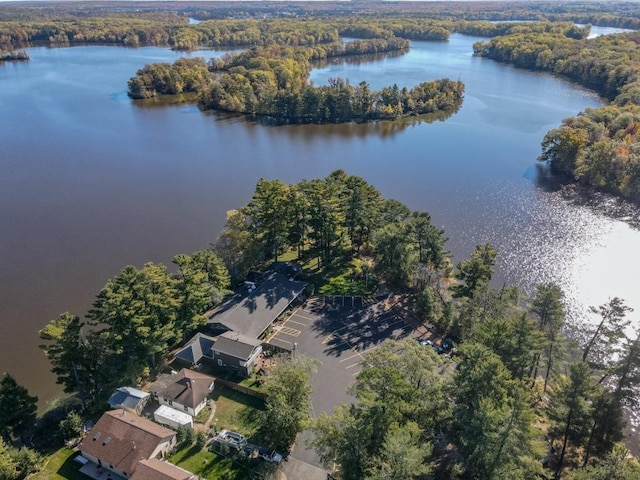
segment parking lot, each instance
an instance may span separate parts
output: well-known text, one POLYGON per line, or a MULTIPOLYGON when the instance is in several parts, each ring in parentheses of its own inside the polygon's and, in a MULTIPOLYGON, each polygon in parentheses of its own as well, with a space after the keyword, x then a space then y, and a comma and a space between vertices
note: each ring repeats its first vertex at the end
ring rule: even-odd
POLYGON ((318 359, 321 363, 312 380, 313 393, 312 400, 314 417, 324 412, 331 414, 336 405, 355 400, 346 392, 360 371, 366 355, 372 352, 386 339, 401 339, 411 335, 412 329, 385 298, 340 296, 321 296, 311 298, 278 327, 267 343, 318 359))
MULTIPOLYGON (((386 298, 339 296, 320 296, 309 299, 275 330, 274 334, 268 340, 269 344, 320 360, 317 371, 312 378, 312 414, 314 418, 323 413, 331 414, 334 408, 342 403, 352 403, 356 399, 347 392, 361 370, 365 358, 387 339, 401 340, 413 334, 413 330, 404 320, 401 312, 386 298)), ((300 435, 292 457, 320 467, 319 458, 312 449, 304 445, 312 439, 312 432, 306 431, 300 435)))

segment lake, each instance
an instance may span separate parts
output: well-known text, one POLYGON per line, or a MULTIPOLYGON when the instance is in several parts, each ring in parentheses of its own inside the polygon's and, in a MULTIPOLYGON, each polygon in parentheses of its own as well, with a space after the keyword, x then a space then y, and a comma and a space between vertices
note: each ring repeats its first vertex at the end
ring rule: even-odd
POLYGON ((366 63, 336 62, 312 70, 314 84, 325 84, 329 77, 346 76, 354 85, 365 79, 374 89, 395 83, 408 87, 423 81, 446 77, 466 83, 464 106, 448 120, 417 124, 266 126, 240 118, 203 113, 191 105, 158 106, 133 102, 126 96, 126 81, 148 62, 172 61, 181 56, 218 56, 224 52, 201 51, 188 54, 152 47, 133 49, 102 46, 29 49, 30 62, 0 64, 0 317, 4 334, 0 339, 0 371, 8 371, 45 403, 61 394, 39 347, 38 330, 65 310, 83 316, 102 285, 128 263, 139 267, 149 261, 169 264, 173 256, 206 248, 224 225, 226 211, 248 203, 258 178, 279 178, 289 183, 325 176, 339 167, 374 184, 386 198, 396 198, 415 210, 429 210, 435 223, 445 229, 456 262, 468 255, 477 243, 492 242, 499 251, 495 285, 516 284, 529 294, 537 282, 556 281, 565 289, 573 318, 583 318, 589 305, 599 305, 612 296, 621 296, 640 312, 640 294, 631 275, 640 269, 637 208, 603 194, 588 195, 576 188, 559 188, 539 174, 536 163, 543 134, 580 110, 603 104, 594 93, 547 74, 531 73, 472 56, 472 44, 480 38, 454 34, 447 43, 413 42, 409 53, 366 63))

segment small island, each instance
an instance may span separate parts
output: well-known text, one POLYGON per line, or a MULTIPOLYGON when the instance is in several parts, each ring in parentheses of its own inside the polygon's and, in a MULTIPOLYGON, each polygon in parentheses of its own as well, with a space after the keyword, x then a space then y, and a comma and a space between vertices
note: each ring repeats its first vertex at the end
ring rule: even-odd
POLYGON ((172 64, 164 63, 148 64, 128 81, 129 96, 135 99, 149 98, 162 94, 197 93, 199 106, 203 109, 265 117, 277 123, 328 123, 363 122, 437 113, 455 113, 462 103, 465 85, 461 82, 444 79, 421 83, 410 89, 390 86, 374 92, 364 80, 356 86, 341 78, 330 78, 327 86, 315 87, 308 79, 311 69, 310 61, 357 54, 406 51, 410 43, 407 39, 384 39, 358 40, 345 43, 337 42, 309 48, 281 47, 277 45, 251 48, 241 53, 212 59, 207 63, 202 59, 180 59, 172 64))

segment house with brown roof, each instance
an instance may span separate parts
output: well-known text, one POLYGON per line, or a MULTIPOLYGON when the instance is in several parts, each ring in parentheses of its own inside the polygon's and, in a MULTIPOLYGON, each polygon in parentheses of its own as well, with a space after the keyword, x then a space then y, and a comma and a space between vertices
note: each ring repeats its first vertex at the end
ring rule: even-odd
POLYGON ((79 445, 79 449, 83 457, 98 466, 98 470, 109 471, 121 477, 128 478, 132 475, 140 461, 155 458, 161 458, 168 454, 176 445, 176 432, 145 419, 125 410, 106 411, 79 445))
POLYGON ((198 414, 206 404, 208 395, 213 390, 215 380, 213 377, 188 369, 183 369, 176 374, 166 377, 151 389, 152 393, 158 398, 159 403, 187 413, 192 416, 197 416, 198 414))
POLYGON ((138 464, 130 480, 196 480, 200 477, 170 463, 156 459, 150 459, 148 460, 141 460, 138 464))

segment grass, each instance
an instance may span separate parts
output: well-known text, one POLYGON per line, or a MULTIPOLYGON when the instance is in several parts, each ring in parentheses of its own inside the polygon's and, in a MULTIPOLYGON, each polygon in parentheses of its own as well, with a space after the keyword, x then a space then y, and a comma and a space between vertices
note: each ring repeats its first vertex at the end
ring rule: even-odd
POLYGON ((249 439, 256 434, 259 424, 257 417, 257 413, 264 408, 264 404, 261 400, 221 386, 216 388, 210 397, 216 401, 216 411, 212 425, 220 430, 225 428, 242 434, 249 439))
POLYGON ((360 258, 352 258, 352 251, 346 252, 342 258, 338 257, 327 267, 318 267, 318 259, 307 254, 301 259, 297 259, 297 251, 291 250, 280 256, 279 261, 295 261, 301 265, 307 281, 314 285, 316 293, 328 295, 373 295, 377 288, 377 282, 370 268, 370 263, 360 258), (363 268, 369 268, 369 272, 365 274, 363 268))
POLYGON ((72 460, 79 452, 64 447, 49 456, 43 469, 35 476, 40 480, 86 480, 90 478, 80 472, 81 465, 72 460))
POLYGON ((169 458, 170 462, 176 465, 204 478, 213 480, 218 479, 241 480, 249 478, 249 473, 245 467, 232 459, 218 455, 205 449, 200 450, 195 446, 186 447, 179 450, 169 458))
POLYGON ((211 407, 207 404, 198 414, 194 419, 194 422, 204 424, 208 418, 211 412, 211 407))
MULTIPOLYGON (((225 428, 242 434, 249 438, 255 435, 259 427, 257 413, 265 406, 261 400, 230 389, 223 386, 216 386, 216 390, 209 396, 216 401, 216 410, 213 425, 220 430, 225 428)), ((225 457, 193 445, 182 448, 170 457, 169 461, 195 474, 207 479, 249 480, 255 477, 254 472, 241 461, 235 460, 231 457, 225 457)))

